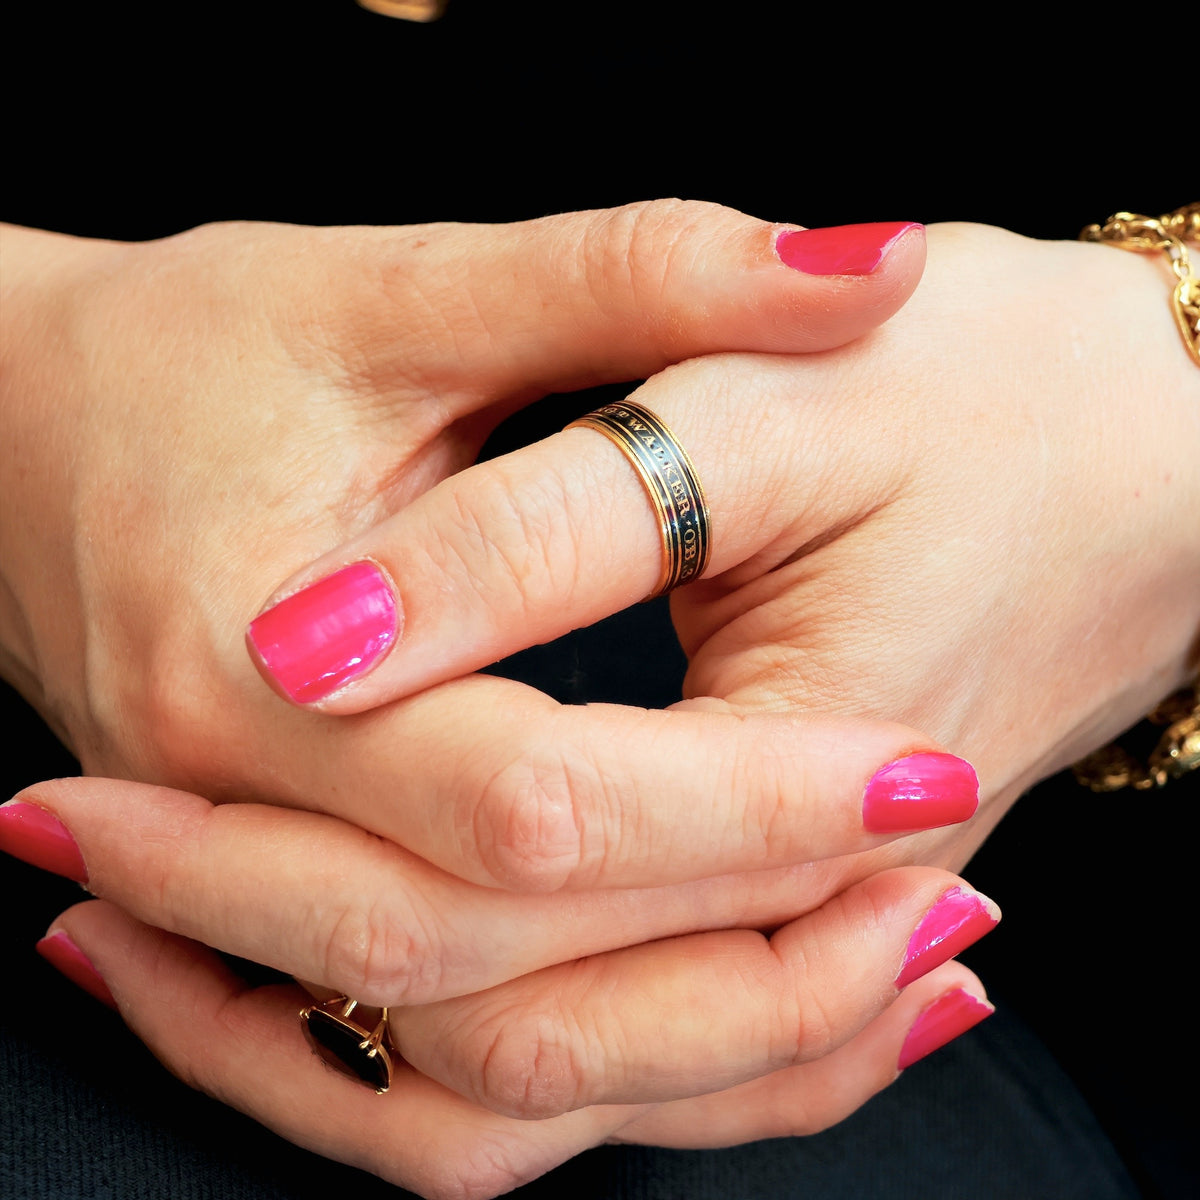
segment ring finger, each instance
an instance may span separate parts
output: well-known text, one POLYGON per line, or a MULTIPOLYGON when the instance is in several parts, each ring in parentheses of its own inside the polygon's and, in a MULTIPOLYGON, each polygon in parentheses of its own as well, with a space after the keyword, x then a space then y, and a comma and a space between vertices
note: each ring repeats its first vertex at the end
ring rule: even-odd
POLYGON ((999 913, 991 902, 942 871, 906 867, 872 876, 768 937, 750 930, 722 930, 644 944, 556 966, 482 992, 431 1005, 390 1010, 392 1043, 410 1064, 488 1109, 526 1119, 541 1119, 591 1105, 672 1100, 721 1090, 826 1055, 851 1039, 894 1002, 901 989, 945 962, 995 926, 999 913))

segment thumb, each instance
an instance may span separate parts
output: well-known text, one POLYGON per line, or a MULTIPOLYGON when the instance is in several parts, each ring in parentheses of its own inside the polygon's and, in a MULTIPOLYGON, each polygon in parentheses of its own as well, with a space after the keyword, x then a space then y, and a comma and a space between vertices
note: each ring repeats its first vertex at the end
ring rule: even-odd
POLYGON ((447 224, 372 231, 363 248, 368 277, 388 281, 382 291, 371 289, 357 308, 358 341, 386 359, 389 351, 404 361, 374 364, 410 377, 422 373, 455 417, 498 399, 533 396, 643 378, 684 359, 722 351, 793 353, 830 349, 861 336, 893 315, 913 293, 925 264, 925 229, 915 222, 884 222, 815 229, 766 222, 720 205, 699 201, 659 200, 504 224, 447 224), (420 345, 413 346, 413 313, 420 328, 420 345))

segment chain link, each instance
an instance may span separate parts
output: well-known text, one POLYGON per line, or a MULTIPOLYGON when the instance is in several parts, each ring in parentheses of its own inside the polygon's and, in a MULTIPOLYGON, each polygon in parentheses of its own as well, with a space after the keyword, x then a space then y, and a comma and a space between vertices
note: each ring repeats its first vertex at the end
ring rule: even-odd
POLYGON ((1176 322, 1191 357, 1200 367, 1200 280, 1193 270, 1187 247, 1188 242, 1200 245, 1200 201, 1182 207, 1159 217, 1152 217, 1126 212, 1116 213, 1102 224, 1089 225, 1080 233, 1080 240, 1107 244, 1137 252, 1161 251, 1165 253, 1178 280, 1172 296, 1173 310, 1176 322))
POLYGON ((1078 782, 1096 792, 1108 792, 1130 787, 1139 790, 1159 787, 1200 767, 1200 685, 1194 685, 1171 696, 1145 718, 1153 725, 1167 727, 1144 763, 1118 742, 1104 746, 1075 764, 1072 769, 1078 782))
MULTIPOLYGON (((1164 700, 1145 719, 1151 726, 1166 726, 1155 747, 1143 761, 1118 741, 1100 748, 1072 766, 1076 781, 1096 792, 1111 792, 1127 787, 1142 790, 1159 787, 1200 767, 1200 681, 1164 700)), ((1127 212, 1116 213, 1102 224, 1089 225, 1079 234, 1082 241, 1110 244, 1125 250, 1165 253, 1178 280, 1172 299, 1176 321, 1191 356, 1200 366, 1200 282, 1192 268, 1187 243, 1200 246, 1200 201, 1155 218, 1127 212)))

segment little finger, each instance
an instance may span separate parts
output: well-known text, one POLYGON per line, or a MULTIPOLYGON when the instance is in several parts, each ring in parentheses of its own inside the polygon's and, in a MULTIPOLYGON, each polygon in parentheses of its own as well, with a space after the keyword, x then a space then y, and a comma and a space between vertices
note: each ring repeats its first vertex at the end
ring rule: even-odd
POLYGON ((685 1149, 740 1144, 767 1138, 809 1136, 828 1129, 857 1111, 867 1100, 892 1084, 901 1072, 983 1021, 995 1011, 979 979, 963 964, 951 960, 906 988, 889 1008, 846 1043, 818 1059, 781 1070, 723 1091, 661 1104, 637 1114, 612 1140, 685 1149))

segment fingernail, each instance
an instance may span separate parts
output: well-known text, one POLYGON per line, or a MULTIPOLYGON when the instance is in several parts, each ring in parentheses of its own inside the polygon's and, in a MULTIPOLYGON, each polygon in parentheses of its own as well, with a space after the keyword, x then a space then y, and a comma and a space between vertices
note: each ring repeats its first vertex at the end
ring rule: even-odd
POLYGON ((960 887, 954 887, 945 892, 927 913, 909 940, 902 970, 894 983, 901 989, 944 962, 953 958, 996 926, 1000 916, 998 906, 978 892, 960 887))
POLYGON ((897 832, 936 828, 965 821, 974 814, 978 806, 978 777, 968 761, 943 753, 917 753, 892 762, 878 771, 867 784, 863 804, 863 825, 869 832, 897 832))
POLYGON ((922 1011, 910 1030, 902 1046, 897 1065, 899 1070, 905 1069, 981 1022, 995 1011, 994 1006, 962 989, 957 989, 944 994, 922 1011))
POLYGON ((878 222, 799 230, 785 230, 776 240, 776 252, 783 264, 805 273, 817 275, 869 275, 878 268, 896 242, 909 231, 923 229, 921 224, 914 222, 878 222))
POLYGON ((75 840, 62 822, 46 809, 20 800, 12 800, 0 806, 0 850, 34 866, 82 883, 87 883, 87 870, 75 840))
POLYGON ((264 671, 287 697, 298 703, 317 702, 371 669, 388 652, 398 635, 398 611, 392 588, 378 565, 365 560, 346 567, 289 596, 261 614, 248 626, 247 643, 264 671))
POLYGON ((115 1010, 117 1005, 111 992, 92 963, 64 931, 60 930, 46 936, 37 943, 36 948, 38 953, 68 979, 92 996, 115 1010))

